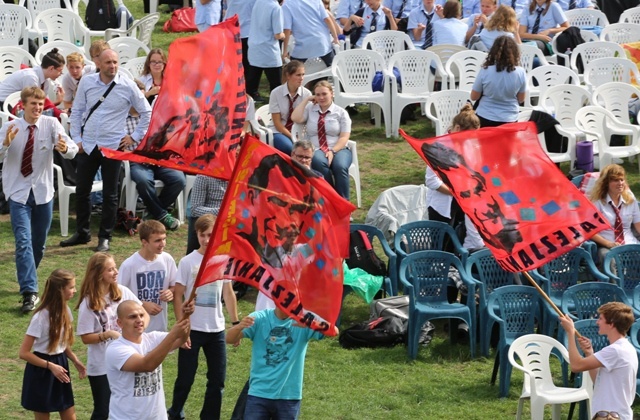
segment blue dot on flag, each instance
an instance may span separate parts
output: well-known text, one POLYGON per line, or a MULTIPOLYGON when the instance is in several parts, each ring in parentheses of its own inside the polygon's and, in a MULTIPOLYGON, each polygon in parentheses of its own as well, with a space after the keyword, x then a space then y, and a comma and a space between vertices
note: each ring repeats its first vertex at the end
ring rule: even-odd
POLYGON ((245 226, 244 223, 240 223, 237 225, 237 229, 242 230, 240 229, 244 229, 245 226))
POLYGON ((308 244, 304 244, 303 246, 298 249, 298 251, 305 257, 303 258, 307 258, 313 254, 313 250, 312 249, 308 244))
POLYGON ((200 90, 196 90, 194 94, 195 99, 196 98, 200 98, 202 95, 202 91, 200 90))
POLYGON ((216 84, 214 88, 214 92, 212 93, 217 94, 219 93, 221 89, 221 85, 219 81, 216 81, 216 84))
POLYGON ((526 221, 532 221, 536 220, 535 211, 534 209, 530 208, 524 208, 520 209, 520 216, 521 220, 526 221))
POLYGON ((336 268, 335 267, 332 271, 332 275, 335 277, 338 276, 338 269, 336 268))
POLYGON ((249 215, 249 210, 247 209, 243 209, 242 213, 242 217, 244 218, 248 218, 250 214, 249 215))
POLYGON ((492 184, 496 187, 498 187, 502 186, 502 183, 500 178, 496 177, 492 177, 491 180, 492 180, 492 184))
POLYGON ((569 208, 571 209, 575 209, 580 207, 580 201, 578 200, 573 200, 569 202, 569 208))
POLYGON ((552 200, 542 206, 542 210, 549 215, 552 215, 561 209, 559 205, 554 201, 552 200))
POLYGON ((324 260, 320 259, 319 258, 316 262, 316 266, 321 270, 324 268, 325 264, 326 264, 324 260))
POLYGON ((313 239, 315 237, 316 233, 316 231, 312 228, 308 228, 305 233, 305 236, 310 239, 313 239))
POLYGON ((316 223, 320 223, 322 219, 322 214, 320 212, 316 212, 313 216, 313 218, 316 223))
POLYGON ((517 196, 513 191, 507 191, 499 194, 503 200, 504 200, 507 205, 514 205, 520 203, 520 199, 517 196))
POLYGON ((242 201, 244 201, 246 197, 246 191, 244 191, 240 193, 239 198, 242 201))
POLYGON ((316 246, 316 250, 318 251, 322 251, 323 247, 322 243, 318 243, 316 246))
POLYGON ((490 172, 490 170, 489 166, 485 165, 486 166, 483 166, 481 170, 482 170, 482 172, 486 174, 490 172))

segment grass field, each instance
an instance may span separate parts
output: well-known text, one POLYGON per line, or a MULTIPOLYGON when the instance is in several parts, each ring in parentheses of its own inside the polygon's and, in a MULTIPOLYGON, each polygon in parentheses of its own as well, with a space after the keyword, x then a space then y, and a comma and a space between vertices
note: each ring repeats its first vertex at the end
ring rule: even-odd
MULTIPOLYGON (((429 346, 420 350, 417 360, 408 361, 405 347, 371 350, 343 350, 334 338, 311 343, 307 354, 301 417, 307 419, 501 419, 514 417, 522 384, 522 375, 513 373, 509 398, 498 399, 498 388, 489 384, 494 358, 470 358, 468 346, 448 344, 442 323, 437 323, 437 335, 429 346)), ((0 381, 0 419, 27 418, 32 415, 21 408, 20 397, 24 362, 18 359, 18 349, 29 322, 29 316, 20 316, 18 288, 15 278, 14 247, 8 216, 0 216, 0 322, 2 329, 0 344, 0 371, 4 379, 0 381)), ((381 192, 396 185, 423 183, 425 165, 414 151, 403 141, 386 139, 382 130, 373 128, 368 120, 368 110, 363 108, 355 119, 351 137, 358 142, 363 198, 363 207, 355 212, 354 220, 362 222, 370 205, 381 192)), ((38 272, 42 291, 47 274, 57 268, 66 268, 76 272, 79 289, 87 262, 96 243, 97 224, 94 217, 94 241, 89 245, 70 248, 59 248, 60 235, 58 214, 56 210, 47 244, 48 248, 38 272)), ((228 348, 226 387, 223 404, 223 418, 229 417, 237 396, 248 377, 251 344, 245 341, 239 348, 228 348)), ((74 370, 72 374, 78 419, 89 419, 92 402, 88 381, 79 381, 74 370)), ((368 318, 368 307, 351 293, 346 299, 342 322, 345 327, 368 318)), ((138 249, 139 240, 118 231, 112 243, 112 252, 118 264, 138 249)), ((198 375, 185 409, 188 420, 198 418, 206 381, 202 370, 198 375)), ((169 233, 167 251, 178 260, 184 255, 186 247, 186 227, 181 227, 178 231, 169 233)), ((166 400, 170 406, 176 371, 176 355, 172 354, 164 362, 164 381, 166 400)), ((177 35, 161 33, 162 23, 167 19, 166 6, 160 6, 164 12, 154 34, 154 46, 166 48, 177 35)), ((423 117, 403 128, 416 137, 426 137, 434 133, 423 117)), ((240 317, 249 314, 256 300, 254 291, 239 302, 240 317)), ((636 194, 640 193, 640 180, 636 166, 628 164, 629 181, 636 194)), ((124 1, 136 17, 142 17, 142 2, 124 1)), ((86 349, 78 338, 73 348, 86 361, 86 349)), ((75 221, 71 219, 70 232, 74 231, 75 221)), ((173 312, 171 308, 168 315, 173 324, 173 312)), ((569 407, 565 407, 563 413, 565 418, 569 407)))

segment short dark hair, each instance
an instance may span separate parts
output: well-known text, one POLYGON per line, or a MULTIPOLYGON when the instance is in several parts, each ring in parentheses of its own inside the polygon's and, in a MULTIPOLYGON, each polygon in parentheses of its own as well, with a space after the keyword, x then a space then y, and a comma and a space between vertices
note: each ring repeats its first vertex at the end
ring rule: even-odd
POLYGON ((65 58, 59 53, 57 48, 54 48, 42 57, 41 67, 44 69, 48 68, 52 66, 56 68, 61 67, 65 65, 65 58))
POLYGON ((306 140, 297 140, 293 145, 292 152, 297 149, 300 148, 304 150, 309 150, 314 151, 314 147, 312 143, 310 141, 306 140))
POLYGON ((164 225, 159 221, 150 219, 143 222, 138 226, 138 231, 140 240, 148 240, 152 234, 166 234, 166 229, 164 225))

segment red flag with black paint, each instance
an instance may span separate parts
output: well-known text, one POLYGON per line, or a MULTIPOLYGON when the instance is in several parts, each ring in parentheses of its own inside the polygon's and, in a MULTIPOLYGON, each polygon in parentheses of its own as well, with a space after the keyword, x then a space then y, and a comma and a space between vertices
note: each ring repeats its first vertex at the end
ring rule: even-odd
POLYGON ((295 320, 327 335, 335 335, 334 327, 341 308, 343 283, 342 259, 348 257, 350 215, 356 207, 338 195, 323 178, 252 136, 247 136, 242 147, 206 252, 194 288, 216 280, 229 279, 243 282, 257 288, 273 300, 278 307, 295 320))
POLYGON ((601 230, 610 228, 591 202, 571 183, 541 149, 535 123, 515 123, 493 128, 459 132, 428 139, 416 139, 403 132, 401 134, 449 188, 462 209, 477 228, 486 245, 504 269, 514 272, 534 269, 574 248, 601 230))
POLYGON ((233 17, 199 34, 178 39, 171 43, 167 62, 159 95, 154 104, 150 125, 147 133, 133 152, 127 152, 102 149, 103 154, 110 158, 157 165, 176 169, 193 174, 203 174, 228 180, 231 176, 246 112, 241 46, 237 17, 233 17))

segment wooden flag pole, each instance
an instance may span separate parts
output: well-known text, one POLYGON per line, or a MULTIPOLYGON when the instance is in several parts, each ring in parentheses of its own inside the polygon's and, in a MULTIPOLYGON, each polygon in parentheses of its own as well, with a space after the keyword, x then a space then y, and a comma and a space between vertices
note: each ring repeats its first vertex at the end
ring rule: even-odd
MULTIPOLYGON (((562 312, 555 304, 551 299, 542 289, 537 283, 530 275, 528 272, 521 272, 537 290, 551 307, 555 310, 559 317, 565 316, 562 312)), ((576 329, 575 333, 578 338, 582 337, 580 333, 576 329)))

